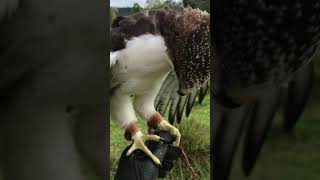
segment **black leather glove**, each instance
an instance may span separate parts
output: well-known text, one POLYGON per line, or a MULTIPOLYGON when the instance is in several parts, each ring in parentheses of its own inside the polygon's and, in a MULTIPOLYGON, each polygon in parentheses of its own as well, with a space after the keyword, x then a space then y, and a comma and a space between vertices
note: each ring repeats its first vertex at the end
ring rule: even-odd
POLYGON ((173 161, 177 160, 181 156, 182 150, 178 147, 171 144, 175 139, 175 137, 170 135, 168 132, 161 131, 156 133, 154 133, 165 139, 159 142, 149 141, 146 142, 146 145, 155 156, 161 161, 162 165, 161 167, 156 165, 143 151, 137 150, 130 155, 131 156, 126 156, 126 152, 127 152, 131 145, 126 148, 123 152, 121 156, 119 164, 115 178, 115 180, 154 180, 158 177, 163 178, 169 170, 170 171, 173 167, 173 161))

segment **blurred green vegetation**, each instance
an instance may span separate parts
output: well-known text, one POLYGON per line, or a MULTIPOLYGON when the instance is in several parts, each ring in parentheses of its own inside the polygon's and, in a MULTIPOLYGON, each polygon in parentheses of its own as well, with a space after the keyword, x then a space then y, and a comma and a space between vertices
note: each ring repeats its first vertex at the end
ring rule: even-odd
POLYGON ((114 7, 110 7, 110 22, 114 21, 112 20, 117 17, 119 12, 118 9, 119 8, 114 7))
POLYGON ((134 3, 133 8, 132 6, 132 11, 133 13, 137 13, 143 11, 143 9, 138 3, 134 3))
POLYGON ((187 5, 189 5, 194 8, 198 8, 204 10, 208 12, 210 12, 210 0, 183 0, 183 4, 186 6, 187 5))
MULTIPOLYGON (((153 9, 160 8, 164 6, 181 5, 185 6, 189 5, 194 8, 198 8, 210 12, 210 0, 184 0, 179 2, 172 0, 146 0, 146 9, 153 9)), ((110 7, 110 23, 116 17, 122 15, 120 16, 124 16, 140 12, 144 10, 144 9, 139 3, 135 3, 134 2, 133 7, 124 8, 110 7)))

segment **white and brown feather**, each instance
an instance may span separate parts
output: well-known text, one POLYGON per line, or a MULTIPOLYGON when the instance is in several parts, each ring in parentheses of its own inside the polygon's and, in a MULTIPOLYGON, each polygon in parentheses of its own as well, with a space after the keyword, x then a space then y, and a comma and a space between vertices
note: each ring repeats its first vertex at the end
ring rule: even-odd
POLYGON ((193 9, 190 7, 185 8, 179 7, 175 7, 173 8, 165 8, 147 11, 133 15, 124 17, 118 17, 113 21, 111 35, 111 51, 117 51, 125 48, 128 40, 146 34, 160 35, 164 39, 167 50, 166 52, 179 80, 180 89, 189 89, 201 86, 206 81, 209 79, 210 69, 210 47, 209 43, 210 29, 210 18, 208 13, 197 9, 193 9))

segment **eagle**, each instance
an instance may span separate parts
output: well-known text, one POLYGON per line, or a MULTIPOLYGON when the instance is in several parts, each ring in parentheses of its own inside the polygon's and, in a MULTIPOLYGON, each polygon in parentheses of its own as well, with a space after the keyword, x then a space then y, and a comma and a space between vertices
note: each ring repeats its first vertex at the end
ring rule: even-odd
POLYGON ((291 129, 296 117, 300 113, 309 90, 312 71, 311 61, 319 49, 320 43, 320 2, 315 0, 307 1, 292 0, 272 1, 263 0, 255 1, 237 0, 233 1, 229 0, 224 1, 214 0, 212 6, 212 19, 215 24, 211 31, 212 35, 212 44, 214 48, 213 63, 214 72, 213 73, 211 93, 214 100, 215 128, 212 141, 213 145, 214 165, 213 174, 215 179, 224 180, 228 179, 232 160, 244 123, 245 118, 250 117, 245 138, 243 168, 245 174, 249 175, 252 169, 272 121, 278 103, 281 96, 281 89, 289 87, 288 91, 291 104, 287 105, 286 119, 291 117, 291 121, 287 119, 287 129, 291 129), (250 111, 254 113, 249 116, 250 111))
MULTIPOLYGON (((242 133, 246 133, 245 138, 242 168, 246 176, 250 175, 269 131, 276 112, 281 103, 284 103, 284 120, 283 127, 286 132, 291 132, 295 124, 303 112, 303 111, 311 92, 313 79, 313 64, 312 60, 316 50, 309 57, 305 57, 305 65, 300 64, 297 68, 296 72, 291 72, 284 76, 287 80, 278 81, 271 85, 266 86, 270 91, 262 90, 261 88, 251 88, 255 85, 249 85, 247 89, 253 89, 252 93, 259 93, 259 95, 254 95, 242 103, 237 103, 226 95, 223 89, 218 96, 216 91, 212 92, 211 101, 211 142, 213 145, 211 151, 214 155, 213 160, 212 172, 215 179, 228 179, 234 154, 239 143, 242 133), (244 128, 248 123, 248 128, 244 128)), ((174 73, 170 73, 163 84, 154 104, 162 115, 168 109, 168 118, 171 123, 175 121, 180 122, 185 107, 186 109, 186 115, 189 115, 197 95, 199 95, 200 104, 208 89, 208 83, 199 90, 195 90, 188 96, 181 96, 176 93, 177 83, 174 73)), ((236 37, 245 36, 249 33, 252 34, 260 29, 245 21, 241 21, 229 16, 228 12, 231 12, 231 2, 222 2, 216 1, 214 6, 215 26, 211 30, 212 33, 220 33, 227 32, 233 28, 232 23, 227 26, 225 18, 229 17, 229 20, 237 20, 238 23, 242 22, 247 31, 243 31, 236 37), (225 24, 224 29, 218 28, 225 24)), ((273 23, 272 15, 262 11, 259 17, 266 23, 265 28, 272 28, 277 31, 272 34, 265 34, 260 40, 268 38, 276 38, 287 31, 286 24, 282 24, 282 28, 275 29, 271 26, 273 23)), ((309 15, 313 22, 302 27, 316 28, 319 24, 319 20, 315 21, 314 18, 319 16, 315 10, 319 6, 314 3, 315 7, 307 3, 303 3, 303 12, 310 10, 309 15)), ((258 63, 254 63, 257 57, 251 56, 247 56, 251 59, 240 59, 233 67, 227 66, 232 70, 237 70, 244 67, 250 61, 252 68, 259 68, 258 63)), ((291 19, 291 27, 290 31, 297 31, 296 36, 298 36, 302 25, 298 25, 304 21, 294 19, 294 11, 292 10, 290 14, 286 14, 285 19, 291 19)), ((215 73, 212 79, 216 81, 219 76, 218 70, 224 68, 223 63, 214 65, 215 73)), ((276 3, 271 2, 267 3, 262 2, 262 8, 268 5, 268 9, 277 8, 276 3)), ((243 14, 248 16, 255 5, 247 6, 243 14)), ((248 41, 259 43, 259 38, 255 38, 248 36, 248 41)), ((215 48, 216 44, 212 38, 211 45, 212 52, 218 51, 215 48)), ((238 46, 231 46, 230 55, 234 52, 238 52, 238 46)), ((294 46, 305 46, 299 41, 292 44, 294 46)), ((218 87, 219 83, 211 83, 213 90, 218 87)), ((311 46, 317 46, 318 41, 311 41, 311 46)), ((285 46, 283 46, 284 52, 290 53, 285 46)), ((219 74, 226 80, 228 80, 227 76, 219 74)), ((289 3, 284 1, 282 8, 289 3)), ((218 54, 223 52, 223 46, 221 48, 218 54)), ((288 67, 294 67, 293 64, 288 64, 288 67)), ((308 19, 308 13, 303 19, 308 19)), ((218 36, 217 39, 223 39, 223 37, 218 36)), ((314 38, 320 35, 315 33, 314 38)), ((268 68, 267 71, 273 70, 273 68, 268 68)), ((268 58, 263 61, 268 63, 268 58)), ((280 72, 286 72, 279 69, 277 70, 280 72)), ((233 76, 235 80, 239 76, 233 76)), ((271 50, 269 56, 273 55, 271 50)), ((272 79, 266 75, 265 78, 272 79)), ((308 38, 304 37, 308 43, 308 38)), ((221 81, 222 85, 226 81, 221 81)), ((277 44, 281 47, 280 43, 277 44)))
POLYGON ((175 145, 179 145, 181 136, 179 130, 165 120, 161 114, 157 112, 154 104, 157 95, 168 74, 173 71, 178 80, 178 88, 177 93, 184 95, 188 94, 208 82, 210 75, 210 17, 208 13, 199 9, 195 9, 189 7, 168 7, 157 9, 149 10, 129 16, 120 16, 114 19, 111 26, 110 70, 111 74, 110 103, 111 118, 120 122, 125 131, 125 138, 134 142, 126 155, 130 155, 134 150, 139 149, 145 152, 156 164, 160 165, 161 163, 144 144, 145 140, 159 141, 161 137, 154 135, 144 135, 140 130, 136 122, 135 110, 145 119, 148 121, 149 128, 152 129, 168 131, 176 137, 175 145))

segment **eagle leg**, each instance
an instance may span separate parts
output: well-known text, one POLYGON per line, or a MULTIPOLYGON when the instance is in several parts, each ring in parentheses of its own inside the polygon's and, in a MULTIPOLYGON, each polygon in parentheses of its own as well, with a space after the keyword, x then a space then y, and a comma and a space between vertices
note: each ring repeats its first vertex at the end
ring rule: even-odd
POLYGON ((146 140, 158 141, 161 139, 159 136, 153 135, 144 135, 140 130, 135 119, 137 119, 135 115, 134 108, 130 97, 131 96, 123 94, 118 92, 120 91, 115 91, 112 95, 110 100, 111 110, 112 117, 117 120, 120 121, 121 125, 126 129, 125 133, 125 137, 127 140, 131 140, 134 142, 133 143, 129 150, 128 150, 126 155, 129 156, 134 151, 138 149, 139 149, 146 153, 157 165, 161 164, 159 159, 155 157, 149 149, 144 144, 146 140))
POLYGON ((134 151, 138 149, 139 149, 146 153, 156 164, 161 165, 160 160, 153 155, 150 150, 146 147, 144 143, 148 140, 159 141, 161 137, 154 135, 143 135, 139 128, 135 119, 137 119, 135 115, 134 108, 130 97, 131 96, 120 93, 116 90, 112 95, 110 100, 111 112, 112 117, 120 122, 122 126, 126 129, 125 136, 126 140, 132 140, 133 142, 132 146, 130 148, 127 152, 127 156, 128 156, 134 151))
POLYGON ((126 154, 127 156, 131 155, 134 151, 139 149, 140 150, 142 151, 154 161, 155 163, 156 164, 161 166, 161 163, 159 159, 146 147, 145 142, 150 140, 153 141, 160 141, 161 137, 160 137, 156 135, 144 135, 139 129, 138 131, 134 133, 131 137, 131 139, 133 142, 133 143, 130 148, 127 152, 126 154))
POLYGON ((176 139, 173 143, 174 145, 179 146, 181 137, 181 135, 178 129, 169 123, 168 121, 164 120, 164 119, 159 112, 156 112, 150 119, 148 122, 148 124, 149 128, 160 131, 167 131, 172 135, 176 137, 176 139))
POLYGON ((154 104, 155 99, 158 93, 161 86, 162 82, 153 88, 148 92, 141 95, 136 96, 135 99, 135 108, 144 119, 148 120, 148 123, 149 129, 154 130, 163 131, 167 131, 172 135, 176 137, 176 140, 172 143, 175 145, 179 146, 181 137, 180 131, 168 122, 168 121, 164 120, 163 116, 158 112, 156 110, 154 104))
POLYGON ((162 120, 159 124, 158 126, 158 130, 168 131, 170 134, 176 137, 176 140, 172 143, 175 145, 179 146, 181 137, 181 135, 178 129, 172 125, 167 121, 166 120, 162 120))

